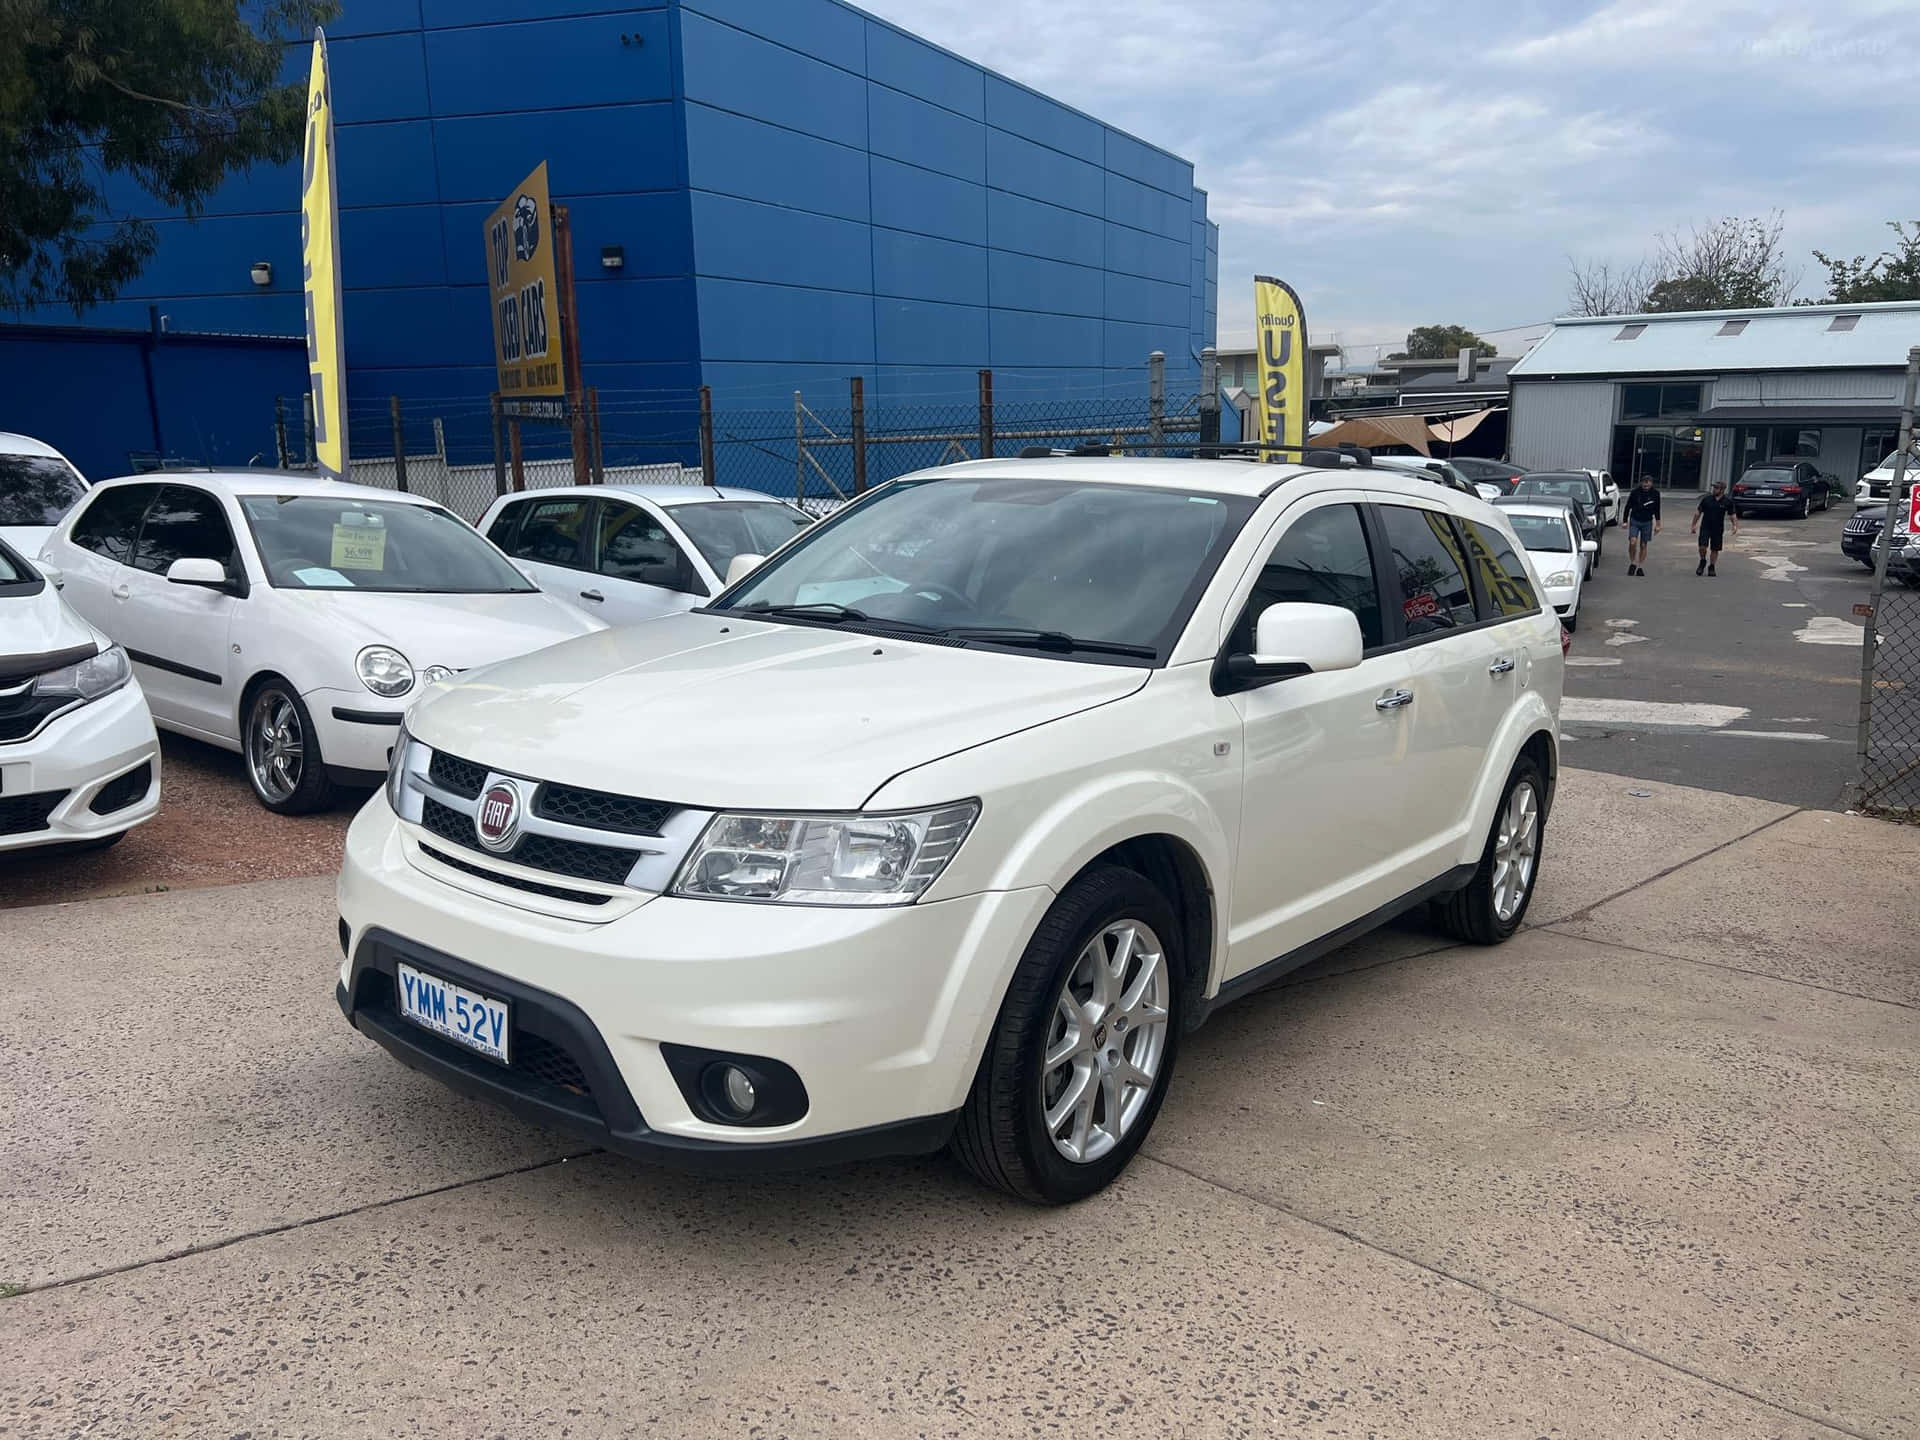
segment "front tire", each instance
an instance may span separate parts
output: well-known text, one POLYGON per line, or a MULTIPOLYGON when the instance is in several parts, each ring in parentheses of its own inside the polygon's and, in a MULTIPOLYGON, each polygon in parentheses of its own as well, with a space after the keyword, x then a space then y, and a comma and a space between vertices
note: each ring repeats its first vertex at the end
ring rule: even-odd
POLYGON ((1471 881, 1464 888, 1434 902, 1434 915, 1444 930, 1457 940, 1484 945, 1501 943, 1519 930, 1529 906, 1537 877, 1545 817, 1545 783, 1539 765, 1530 755, 1522 755, 1515 763, 1501 797, 1480 862, 1471 881))
POLYGON ((260 804, 274 813, 291 815, 311 813, 329 806, 335 796, 308 709, 289 683, 273 676, 258 686, 248 698, 242 729, 243 754, 249 781, 260 804))
POLYGON ((1015 971, 952 1141, 953 1154, 979 1181, 1034 1203, 1065 1204, 1091 1196, 1112 1182, 1139 1149, 1160 1108, 1174 1068, 1181 1021, 1179 925, 1168 901, 1146 877, 1117 866, 1102 866, 1084 873, 1063 891, 1044 916, 1015 971))

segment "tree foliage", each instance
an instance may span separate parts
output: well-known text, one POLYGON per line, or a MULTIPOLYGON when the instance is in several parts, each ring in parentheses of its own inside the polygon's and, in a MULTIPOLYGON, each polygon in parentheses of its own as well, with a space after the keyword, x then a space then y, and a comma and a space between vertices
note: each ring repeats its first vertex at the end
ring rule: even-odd
POLYGON ((1888 227, 1896 233, 1898 246, 1870 260, 1863 256, 1839 260, 1817 249, 1811 252, 1828 273, 1828 291, 1824 299, 1832 303, 1862 303, 1920 299, 1920 222, 1888 221, 1888 227))
POLYGON ((1782 242, 1783 217, 1778 212, 1763 218, 1725 217, 1706 226, 1659 235, 1654 254, 1627 266, 1608 261, 1571 262, 1570 304, 1575 314, 1593 315, 1757 308, 1783 305, 1789 301, 1801 275, 1787 264, 1782 242))
POLYGON ((1458 325, 1430 325, 1416 328, 1409 333, 1407 350, 1393 353, 1389 358, 1422 360, 1453 359, 1462 348, 1473 347, 1482 358, 1497 356, 1497 347, 1465 327, 1458 325))
POLYGON ((0 304, 15 310, 56 302, 81 310, 112 299, 143 267, 157 243, 151 224, 112 212, 106 192, 112 175, 126 176, 163 207, 195 216, 227 176, 260 161, 283 162, 300 152, 305 84, 281 84, 284 42, 302 37, 335 10, 330 0, 265 0, 242 8, 231 0, 0 0, 0 304))

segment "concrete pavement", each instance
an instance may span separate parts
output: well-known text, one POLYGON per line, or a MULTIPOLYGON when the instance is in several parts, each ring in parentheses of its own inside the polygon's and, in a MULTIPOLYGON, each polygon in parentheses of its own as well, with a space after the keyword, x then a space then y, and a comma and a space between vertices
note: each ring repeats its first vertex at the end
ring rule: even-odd
POLYGON ((981 1192, 938 1159, 747 1183, 692 1180, 595 1154, 450 1095, 346 1029, 334 1009, 331 881, 297 880, 7 912, 0 920, 0 1054, 0 1280, 31 1287, 0 1306, 0 1435, 863 1435, 1904 1436, 1919 1432, 1920 1126, 1915 888, 1860 884, 1869 868, 1914 869, 1920 834, 1874 821, 1568 771, 1529 932, 1500 949, 1457 948, 1410 921, 1331 956, 1287 985, 1226 1009, 1187 1043, 1166 1108, 1141 1160, 1109 1194, 1067 1211, 1039 1211, 981 1192))

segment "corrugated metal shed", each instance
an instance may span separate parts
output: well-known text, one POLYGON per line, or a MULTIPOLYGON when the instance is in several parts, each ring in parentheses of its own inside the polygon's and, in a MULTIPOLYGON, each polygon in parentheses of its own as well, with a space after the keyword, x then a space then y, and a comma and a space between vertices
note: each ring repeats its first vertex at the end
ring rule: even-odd
POLYGON ((1515 378, 1563 375, 1704 374, 1748 370, 1904 367, 1909 348, 1920 343, 1920 301, 1856 305, 1817 305, 1763 309, 1556 319, 1552 329, 1509 373, 1515 378))

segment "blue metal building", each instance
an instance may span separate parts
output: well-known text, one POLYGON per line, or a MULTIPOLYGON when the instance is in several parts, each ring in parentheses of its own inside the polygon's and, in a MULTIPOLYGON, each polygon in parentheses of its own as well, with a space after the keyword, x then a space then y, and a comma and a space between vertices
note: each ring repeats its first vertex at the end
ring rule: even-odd
MULTIPOLYGON (((1197 381, 1199 349, 1215 337, 1218 234, 1188 162, 834 0, 349 0, 329 34, 335 95, 350 392, 359 405, 395 393, 411 404, 484 396, 494 384, 481 219, 537 162, 548 160, 554 197, 572 210, 585 379, 607 395, 685 394, 705 382, 721 407, 790 405, 793 389, 844 396, 847 376, 865 376, 870 405, 971 399, 978 368, 993 367, 1002 400, 1140 392, 1150 351, 1166 353, 1170 389, 1197 381), (624 266, 602 268, 616 246, 624 266)), ((297 165, 236 177, 196 223, 158 215, 159 253, 120 301, 87 314, 86 324, 143 328, 155 304, 172 330, 302 333, 297 165), (258 261, 271 264, 270 284, 252 279, 258 261)), ((133 214, 152 204, 131 190, 115 198, 133 214)), ((290 75, 305 75, 305 51, 290 56, 290 75)))

